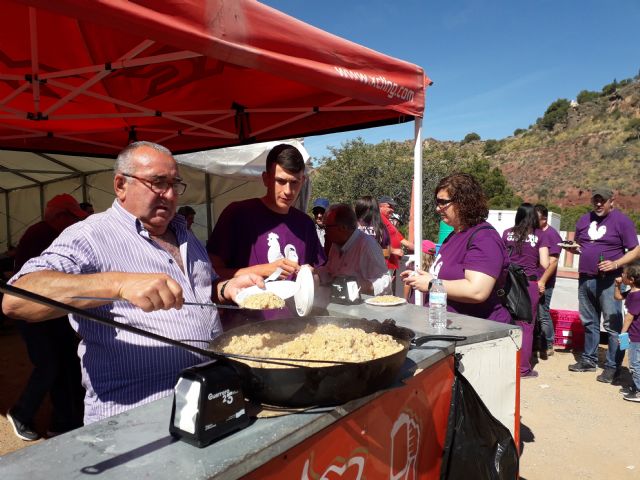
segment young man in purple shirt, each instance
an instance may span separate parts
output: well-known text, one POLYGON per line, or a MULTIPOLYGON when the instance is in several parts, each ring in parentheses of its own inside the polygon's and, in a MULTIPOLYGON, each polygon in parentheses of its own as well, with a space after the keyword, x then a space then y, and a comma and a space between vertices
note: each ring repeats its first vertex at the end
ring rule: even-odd
POLYGON ((231 203, 221 214, 207 243, 207 251, 216 272, 224 278, 230 278, 239 273, 254 273, 266 278, 279 268, 283 271, 279 278, 285 279, 295 275, 302 264, 318 266, 324 263, 326 258, 318 237, 314 223, 305 213, 293 207, 304 183, 304 160, 301 154, 294 146, 281 144, 274 147, 267 156, 266 169, 262 176, 267 192, 263 197, 231 203))
POLYGON ((538 319, 540 324, 542 336, 544 337, 544 343, 541 347, 541 359, 555 354, 553 348, 555 333, 553 324, 550 314, 550 305, 556 281, 556 276, 558 264, 558 259, 562 249, 559 245, 562 239, 558 232, 548 224, 548 210, 544 205, 536 204, 535 210, 538 217, 540 229, 542 233, 541 246, 548 247, 549 259, 549 265, 546 269, 540 268, 538 283, 539 291, 543 294, 538 305, 538 319))
POLYGON ((621 274, 621 268, 639 256, 640 250, 634 224, 628 217, 618 210, 614 209, 614 194, 609 188, 601 187, 593 190, 591 200, 593 210, 580 218, 576 225, 575 239, 579 246, 569 250, 580 253, 579 266, 579 285, 578 294, 580 318, 585 330, 585 340, 584 351, 579 362, 568 367, 569 371, 578 372, 596 371, 598 357, 597 352, 600 336, 600 317, 603 316, 603 325, 609 336, 607 353, 603 373, 596 378, 600 382, 611 383, 618 374, 625 353, 619 349, 618 336, 622 326, 621 302, 614 299, 614 279, 621 274))

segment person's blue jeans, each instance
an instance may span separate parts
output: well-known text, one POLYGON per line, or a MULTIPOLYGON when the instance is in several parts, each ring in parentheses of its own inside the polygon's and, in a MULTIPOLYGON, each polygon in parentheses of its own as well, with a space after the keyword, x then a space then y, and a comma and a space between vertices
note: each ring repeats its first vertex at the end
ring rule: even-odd
POLYGON ((628 349, 629 353, 629 368, 631 372, 634 385, 637 390, 640 390, 640 342, 631 342, 628 349))
POLYGON ((542 335, 545 339, 545 348, 548 349, 552 348, 554 344, 555 334, 554 326, 550 314, 550 305, 554 287, 546 287, 543 296, 541 296, 538 306, 538 317, 542 335))
POLYGON ((593 366, 597 366, 598 356, 598 348, 600 337, 600 317, 603 316, 603 327, 609 333, 608 346, 604 368, 619 369, 624 357, 624 351, 620 350, 618 342, 618 335, 621 330, 622 324, 621 301, 614 300, 614 275, 608 275, 603 277, 580 274, 578 291, 579 309, 580 318, 585 330, 585 342, 582 357, 583 362, 593 366))

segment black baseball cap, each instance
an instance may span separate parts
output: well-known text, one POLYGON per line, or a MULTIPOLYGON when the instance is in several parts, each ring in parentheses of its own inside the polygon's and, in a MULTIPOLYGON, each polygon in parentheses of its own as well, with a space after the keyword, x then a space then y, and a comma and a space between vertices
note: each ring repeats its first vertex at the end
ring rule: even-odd
POLYGON ((381 204, 385 203, 391 205, 389 206, 395 207, 396 205, 396 203, 394 199, 393 198, 389 196, 384 195, 378 198, 378 203, 381 204))
POLYGON ((604 187, 600 186, 602 187, 593 188, 591 197, 599 196, 603 198, 605 200, 607 200, 613 197, 613 193, 611 189, 604 187))

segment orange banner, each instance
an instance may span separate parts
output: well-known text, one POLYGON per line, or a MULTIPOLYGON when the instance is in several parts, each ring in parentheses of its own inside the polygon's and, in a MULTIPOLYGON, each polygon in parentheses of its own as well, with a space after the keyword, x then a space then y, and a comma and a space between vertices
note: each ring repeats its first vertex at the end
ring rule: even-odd
POLYGON ((450 356, 407 380, 404 387, 391 390, 345 417, 244 477, 246 479, 354 480, 384 478, 398 480, 439 479, 454 375, 453 357, 450 356))

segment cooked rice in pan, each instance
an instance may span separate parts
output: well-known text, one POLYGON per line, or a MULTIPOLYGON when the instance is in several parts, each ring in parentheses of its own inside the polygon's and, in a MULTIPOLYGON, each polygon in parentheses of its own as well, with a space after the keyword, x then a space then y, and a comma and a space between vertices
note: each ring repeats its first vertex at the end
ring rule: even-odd
POLYGON ((242 302, 241 306, 248 309, 259 309, 257 310, 268 309, 283 308, 285 305, 285 301, 281 298, 271 292, 265 292, 254 294, 249 296, 242 302))
MULTIPOLYGON (((301 332, 291 333, 270 332, 250 335, 241 335, 230 338, 221 348, 224 353, 229 353, 268 358, 282 358, 302 360, 308 359, 356 362, 364 362, 391 355, 402 350, 404 346, 395 340, 392 336, 373 332, 369 333, 357 328, 343 328, 330 324, 317 326, 307 325, 301 332)), ((268 368, 288 368, 274 364, 245 361, 248 365, 268 368)), ((295 362, 295 365, 315 367, 328 366, 332 364, 319 363, 295 362)))

